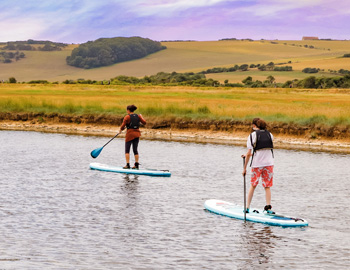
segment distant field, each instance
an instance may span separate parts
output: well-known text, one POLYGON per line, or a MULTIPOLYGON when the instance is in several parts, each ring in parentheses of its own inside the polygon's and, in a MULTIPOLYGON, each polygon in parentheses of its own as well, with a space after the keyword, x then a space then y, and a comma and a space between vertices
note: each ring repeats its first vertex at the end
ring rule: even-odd
POLYGON ((133 104, 139 106, 138 112, 152 118, 165 119, 171 117, 193 119, 221 119, 244 120, 257 116, 263 117, 267 120, 278 123, 314 124, 333 126, 350 126, 350 90, 318 90, 284 89, 275 88, 269 89, 260 89, 240 88, 236 89, 214 88, 166 87, 99 86, 95 85, 13 85, 7 84, 0 87, 0 112, 27 112, 83 115, 90 114, 97 115, 108 114, 120 116, 125 114, 126 105, 133 104))
MULTIPOLYGON (((271 61, 278 63, 292 61, 293 70, 300 71, 305 67, 318 67, 326 70, 331 69, 350 69, 350 59, 338 58, 346 53, 350 53, 350 41, 272 41, 279 44, 273 44, 269 41, 209 41, 207 42, 163 42, 167 49, 148 56, 142 59, 116 64, 112 66, 86 70, 66 65, 65 59, 77 45, 70 45, 62 51, 49 52, 35 51, 25 51, 26 58, 10 64, 0 63, 0 79, 6 80, 13 75, 19 81, 25 81, 42 79, 52 81, 62 81, 68 79, 77 79, 81 78, 98 80, 109 79, 118 75, 124 75, 140 77, 154 74, 161 71, 168 72, 179 72, 192 71, 196 72, 214 67, 232 66, 236 64, 267 63, 271 61), (313 45, 315 49, 294 46, 290 44, 305 45, 313 45)), ((301 72, 297 72, 292 76, 302 76, 301 72)), ((233 78, 228 77, 229 80, 233 82, 233 78)))

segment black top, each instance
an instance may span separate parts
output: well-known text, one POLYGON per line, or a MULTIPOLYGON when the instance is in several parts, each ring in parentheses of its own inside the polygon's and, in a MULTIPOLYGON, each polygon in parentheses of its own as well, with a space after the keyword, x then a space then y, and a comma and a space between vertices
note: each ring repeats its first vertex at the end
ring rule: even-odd
POLYGON ((251 143, 255 151, 263 149, 273 149, 273 143, 271 135, 269 131, 265 130, 257 130, 253 132, 255 132, 257 137, 255 147, 253 144, 252 139, 252 135, 250 135, 250 137, 251 143))
POLYGON ((127 125, 127 129, 139 129, 140 125, 140 120, 138 115, 136 114, 131 114, 129 115, 130 117, 130 122, 128 126, 127 125))

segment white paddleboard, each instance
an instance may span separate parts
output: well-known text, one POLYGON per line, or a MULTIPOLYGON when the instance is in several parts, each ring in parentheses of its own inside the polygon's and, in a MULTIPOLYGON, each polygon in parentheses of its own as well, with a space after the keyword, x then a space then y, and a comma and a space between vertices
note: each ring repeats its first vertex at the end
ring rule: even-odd
POLYGON ((139 175, 157 176, 166 177, 170 177, 171 175, 170 171, 166 171, 151 169, 124 169, 121 167, 113 166, 104 164, 96 163, 90 163, 90 168, 94 170, 104 171, 118 173, 132 174, 139 175))
MULTIPOLYGON (((262 223, 270 225, 280 226, 287 227, 299 227, 308 226, 308 222, 306 220, 299 218, 295 218, 277 214, 269 214, 260 209, 256 209, 252 208, 254 209, 250 209, 250 213, 246 213, 246 220, 248 221, 262 223)), ((204 202, 204 207, 211 212, 233 218, 244 220, 244 211, 242 206, 239 206, 229 202, 218 200, 211 199, 204 202)))

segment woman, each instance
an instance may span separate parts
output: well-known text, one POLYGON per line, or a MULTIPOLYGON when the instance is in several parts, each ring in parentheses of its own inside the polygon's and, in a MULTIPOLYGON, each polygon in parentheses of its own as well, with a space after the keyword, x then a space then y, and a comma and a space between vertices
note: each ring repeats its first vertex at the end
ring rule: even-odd
POLYGON ((138 148, 139 138, 141 135, 139 128, 141 122, 144 126, 146 123, 145 119, 143 118, 141 114, 138 115, 133 112, 138 108, 134 105, 130 105, 128 106, 127 107, 127 115, 125 116, 119 132, 120 134, 127 127, 127 131, 125 139, 125 150, 126 166, 122 167, 125 169, 130 169, 130 152, 131 144, 133 147, 133 151, 135 158, 135 162, 134 167, 131 168, 134 169, 139 169, 139 159, 138 148))
POLYGON ((271 188, 273 184, 273 170, 274 166, 273 145, 273 136, 270 132, 266 130, 267 125, 265 121, 259 118, 254 118, 252 124, 253 132, 249 136, 247 141, 247 145, 248 151, 246 154, 241 156, 246 158, 243 171, 243 175, 246 176, 246 170, 250 157, 252 157, 251 165, 252 169, 251 184, 248 194, 247 207, 246 212, 248 213, 255 189, 259 182, 259 178, 263 179, 262 180, 262 184, 265 189, 266 201, 266 205, 264 209, 267 213, 274 214, 271 209, 272 209, 271 202, 271 188))

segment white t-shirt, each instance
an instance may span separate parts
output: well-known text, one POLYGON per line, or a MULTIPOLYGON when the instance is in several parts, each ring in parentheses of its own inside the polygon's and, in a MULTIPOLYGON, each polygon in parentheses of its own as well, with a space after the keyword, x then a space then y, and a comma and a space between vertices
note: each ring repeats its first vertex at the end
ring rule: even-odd
MULTIPOLYGON (((260 149, 262 150, 257 150, 254 155, 251 167, 253 168, 260 167, 273 166, 274 164, 274 160, 271 149, 260 149)), ((256 132, 251 133, 252 137, 253 144, 251 144, 250 135, 248 136, 247 143, 247 148, 252 150, 252 154, 254 152, 253 147, 254 144, 255 146, 257 138, 256 136, 256 132)), ((271 136, 272 141, 273 140, 273 136, 270 132, 271 136)))

